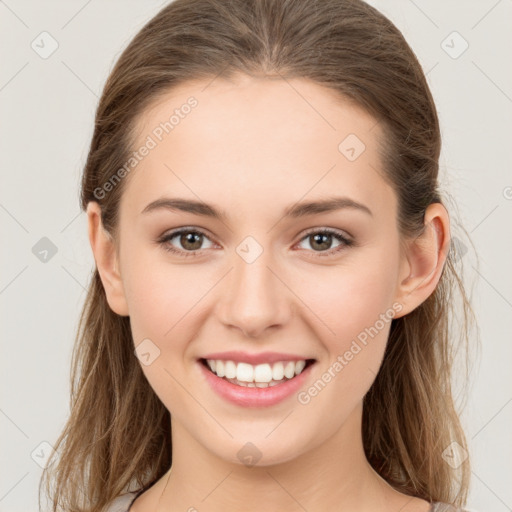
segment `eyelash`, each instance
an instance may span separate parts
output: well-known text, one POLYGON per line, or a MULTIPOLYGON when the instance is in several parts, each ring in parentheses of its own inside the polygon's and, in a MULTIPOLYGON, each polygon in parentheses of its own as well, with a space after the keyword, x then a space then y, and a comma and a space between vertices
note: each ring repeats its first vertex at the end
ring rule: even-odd
MULTIPOLYGON (((179 255, 181 257, 193 257, 201 255, 202 250, 190 251, 185 251, 177 249, 170 245, 168 242, 177 236, 186 233, 200 234, 209 239, 208 235, 199 229, 193 228, 180 228, 169 233, 160 238, 157 242, 162 245, 163 249, 171 253, 179 255)), ((323 234, 332 235, 343 244, 335 248, 324 251, 314 251, 318 257, 327 257, 335 254, 346 248, 354 245, 354 241, 347 238, 337 231, 329 228, 321 229, 314 228, 306 232, 299 242, 299 243, 312 234, 323 234)))

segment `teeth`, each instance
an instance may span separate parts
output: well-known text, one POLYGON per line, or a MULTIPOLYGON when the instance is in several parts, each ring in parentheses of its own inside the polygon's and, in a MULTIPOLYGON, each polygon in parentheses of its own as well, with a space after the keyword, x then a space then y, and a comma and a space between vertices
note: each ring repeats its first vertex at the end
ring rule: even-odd
POLYGON ((212 369, 213 372, 217 374, 217 376, 222 377, 226 376, 225 375, 224 366, 224 362, 219 360, 217 361, 213 361, 215 368, 216 369, 212 369))
POLYGON ((225 376, 227 379, 231 379, 236 378, 237 372, 237 367, 233 361, 226 361, 224 367, 225 376))
POLYGON ((272 379, 278 381, 283 379, 284 373, 284 366, 282 362, 279 362, 274 364, 271 371, 272 375, 272 379))
POLYGON ((304 369, 306 365, 306 360, 277 362, 272 365, 267 363, 255 365, 242 362, 238 363, 228 360, 207 360, 208 367, 219 377, 224 377, 228 380, 237 381, 250 387, 266 387, 276 385, 279 381, 288 380, 301 373, 304 369))
MULTIPOLYGON (((255 366, 254 367, 254 377, 250 379, 256 381, 254 382, 268 383, 272 381, 273 375, 272 367, 268 364, 260 364, 255 366)), ((239 363, 239 368, 241 365, 239 363)), ((249 366, 253 365, 246 365, 249 366)))
POLYGON ((284 368, 284 376, 286 376, 288 378, 293 378, 293 377, 295 374, 295 368, 296 364, 292 361, 285 364, 287 365, 284 368))
POLYGON ((285 381, 275 381, 273 380, 268 383, 252 382, 245 382, 239 381, 236 379, 227 379, 229 383, 235 384, 242 387, 252 387, 265 388, 275 386, 283 382, 285 381))
POLYGON ((303 370, 306 364, 307 363, 303 360, 299 361, 298 360, 295 364, 295 372, 296 374, 300 374, 303 370))
MULTIPOLYGON (((245 363, 240 363, 237 365, 230 361, 235 368, 235 378, 240 381, 247 382, 254 382, 254 371, 253 366, 245 363)), ((256 380, 261 382, 261 380, 257 379, 256 380)))

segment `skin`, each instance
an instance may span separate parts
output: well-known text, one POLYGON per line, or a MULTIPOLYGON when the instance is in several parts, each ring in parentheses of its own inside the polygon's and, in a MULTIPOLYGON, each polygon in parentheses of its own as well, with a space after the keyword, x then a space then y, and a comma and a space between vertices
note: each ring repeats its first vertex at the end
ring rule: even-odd
POLYGON ((245 408, 227 402, 210 389, 199 369, 196 359, 213 351, 242 350, 253 353, 269 350, 316 358, 306 390, 344 353, 363 330, 375 324, 380 315, 399 303, 395 318, 411 312, 433 292, 441 275, 449 242, 449 216, 441 204, 430 205, 425 214, 425 230, 419 238, 403 239, 397 229, 397 194, 382 177, 377 145, 381 128, 371 116, 324 87, 304 79, 276 80, 239 76, 233 81, 191 82, 171 90, 138 119, 136 150, 156 126, 193 95, 199 103, 138 165, 126 179, 120 208, 118 245, 102 229, 97 202, 90 202, 87 211, 91 246, 112 311, 130 317, 135 347, 148 337, 161 353, 149 366, 141 365, 151 386, 172 415, 173 473, 168 473, 134 502, 131 512, 194 510, 209 511, 242 510, 428 512, 429 503, 397 492, 372 470, 365 456, 361 436, 362 401, 380 368, 389 332, 390 322, 307 404, 300 404, 295 395, 269 408, 245 408), (284 209, 300 201, 323 199, 333 195, 343 195, 367 206, 373 214, 349 208, 293 219, 284 218, 284 209), (177 197, 203 201, 225 211, 229 218, 225 222, 184 212, 161 209, 148 214, 140 213, 150 202, 163 197, 177 197), (168 253, 157 240, 172 230, 184 226, 202 230, 207 236, 190 247, 182 244, 179 235, 166 243, 184 251, 203 250, 193 258, 168 253), (326 227, 350 236, 356 243, 326 257, 321 254, 342 244, 334 237, 319 249, 311 235, 326 227), (367 146, 357 159, 350 161, 338 150, 339 143, 352 132, 367 146), (235 250, 249 234, 264 250, 250 265, 235 250), (236 454, 250 441, 262 454, 255 467, 245 466, 236 454))

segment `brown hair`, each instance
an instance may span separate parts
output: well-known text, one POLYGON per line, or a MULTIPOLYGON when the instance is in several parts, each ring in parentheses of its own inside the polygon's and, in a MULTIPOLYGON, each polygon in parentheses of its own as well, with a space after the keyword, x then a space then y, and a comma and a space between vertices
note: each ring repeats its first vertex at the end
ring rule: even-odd
MULTIPOLYGON (((399 227, 403 236, 417 236, 422 230, 426 206, 441 199, 437 184, 441 137, 435 105, 420 64, 398 29, 386 17, 361 0, 176 0, 165 7, 140 30, 119 58, 106 83, 96 114, 95 127, 82 181, 81 206, 85 211, 90 200, 100 203, 103 226, 115 239, 119 206, 126 178, 101 197, 96 193, 128 159, 134 142, 134 129, 141 113, 151 104, 178 84, 221 76, 227 79, 237 73, 305 78, 328 87, 368 111, 383 126, 382 169, 399 197, 399 227)), ((70 416, 56 444, 60 459, 55 467, 50 463, 43 474, 54 511, 100 511, 120 493, 148 486, 160 478, 170 467, 172 456, 169 413, 147 382, 135 353, 128 317, 120 317, 109 308, 99 274, 95 268, 80 321, 72 360, 70 416), (50 491, 49 479, 55 479, 55 488, 50 491)), ((363 403, 363 439, 366 455, 373 468, 398 491, 430 501, 445 501, 461 507, 466 504, 470 471, 469 458, 454 470, 443 458, 443 452, 454 441, 467 450, 466 439, 453 401, 451 380, 455 349, 468 344, 472 312, 461 280, 458 255, 451 249, 435 292, 409 315, 393 320, 382 366, 363 403), (462 309, 460 335, 456 338, 449 327, 456 291, 462 309)))

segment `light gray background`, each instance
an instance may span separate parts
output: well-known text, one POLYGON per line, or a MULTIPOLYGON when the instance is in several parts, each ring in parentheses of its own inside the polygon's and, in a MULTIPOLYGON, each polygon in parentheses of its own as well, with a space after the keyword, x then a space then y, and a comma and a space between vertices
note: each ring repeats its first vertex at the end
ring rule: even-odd
MULTIPOLYGON (((0 210, 2 253, 0 281, 1 333, 2 337, 0 422, 1 434, 0 485, 0 512, 37 510, 37 487, 44 462, 68 415, 70 356, 86 286, 94 262, 87 237, 86 220, 78 205, 79 178, 92 132, 94 111, 109 70, 130 39, 166 2, 158 1, 54 1, 0 0, 0 43, 2 62, 0 69, 0 167, 1 171, 0 210), (42 31, 48 31, 60 46, 45 60, 31 48, 32 41, 41 44, 42 31), (42 237, 50 238, 58 252, 43 263, 31 250, 42 237)), ((482 355, 475 353, 468 403, 462 417, 470 441, 473 469, 470 508, 485 512, 512 511, 512 371, 512 265, 512 144, 510 123, 512 119, 512 1, 371 0, 372 4, 395 22, 415 51, 427 75, 437 105, 443 134, 442 181, 457 202, 462 223, 470 233, 480 259, 479 269, 470 248, 464 259, 468 283, 474 283, 474 305, 481 329, 482 355), (465 44, 455 31, 470 45, 465 52, 455 58, 465 44)))

